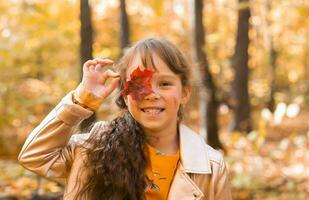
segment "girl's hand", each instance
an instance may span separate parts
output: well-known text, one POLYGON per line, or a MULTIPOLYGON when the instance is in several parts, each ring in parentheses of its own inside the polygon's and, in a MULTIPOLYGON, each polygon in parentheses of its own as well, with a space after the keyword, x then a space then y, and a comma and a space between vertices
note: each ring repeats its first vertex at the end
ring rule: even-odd
POLYGON ((101 100, 103 100, 111 94, 116 88, 119 82, 120 78, 120 74, 115 72, 111 70, 106 70, 103 74, 102 71, 103 67, 113 64, 113 61, 108 59, 104 59, 96 58, 97 59, 89 60, 83 64, 83 75, 82 80, 80 84, 75 91, 76 95, 84 102, 89 102, 89 99, 82 99, 86 92, 90 93, 101 100), (107 84, 105 84, 108 78, 112 78, 112 80, 107 84))

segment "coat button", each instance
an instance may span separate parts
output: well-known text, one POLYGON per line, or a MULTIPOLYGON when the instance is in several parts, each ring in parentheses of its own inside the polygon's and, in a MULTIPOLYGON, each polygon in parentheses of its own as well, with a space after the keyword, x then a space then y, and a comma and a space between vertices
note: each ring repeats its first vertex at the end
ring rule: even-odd
POLYGON ((193 195, 196 199, 199 195, 197 193, 193 193, 193 195))

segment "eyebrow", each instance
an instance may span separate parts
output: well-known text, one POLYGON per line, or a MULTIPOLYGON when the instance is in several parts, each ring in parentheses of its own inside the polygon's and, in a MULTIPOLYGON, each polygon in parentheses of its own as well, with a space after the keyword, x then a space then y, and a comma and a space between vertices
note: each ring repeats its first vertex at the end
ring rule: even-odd
POLYGON ((169 74, 155 74, 152 76, 156 76, 158 78, 175 78, 175 75, 169 74))
MULTIPOLYGON (((166 74, 162 74, 154 73, 152 77, 152 78, 156 78, 159 79, 157 78, 163 79, 161 78, 175 79, 177 75, 165 73, 166 74)), ((128 75, 127 80, 129 77, 128 75)))

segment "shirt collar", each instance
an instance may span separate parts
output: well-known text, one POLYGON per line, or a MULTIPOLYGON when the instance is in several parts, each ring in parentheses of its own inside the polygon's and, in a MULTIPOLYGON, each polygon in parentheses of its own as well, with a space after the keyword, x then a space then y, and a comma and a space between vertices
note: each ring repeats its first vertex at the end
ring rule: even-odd
POLYGON ((180 151, 181 161, 183 165, 185 173, 187 173, 210 174, 211 172, 210 162, 206 144, 204 140, 200 135, 196 133, 184 124, 180 124, 179 128, 180 136, 180 151))

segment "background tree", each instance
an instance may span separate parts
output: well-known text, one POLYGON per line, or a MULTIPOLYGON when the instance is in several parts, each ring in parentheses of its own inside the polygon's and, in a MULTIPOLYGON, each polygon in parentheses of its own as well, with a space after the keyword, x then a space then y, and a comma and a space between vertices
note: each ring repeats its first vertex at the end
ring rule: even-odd
POLYGON ((203 132, 202 133, 206 138, 208 144, 215 148, 222 148, 218 135, 217 112, 218 106, 218 102, 216 98, 216 87, 213 80, 212 76, 209 70, 209 65, 207 59, 206 52, 203 50, 205 46, 205 37, 203 19, 203 0, 194 0, 193 3, 193 53, 194 59, 197 63, 198 68, 198 72, 202 73, 197 73, 201 82, 199 83, 200 91, 199 97, 200 101, 201 124, 203 132))
POLYGON ((125 49, 130 43, 130 39, 129 22, 128 17, 126 9, 126 1, 124 0, 120 0, 120 46, 121 50, 120 55, 121 57, 124 53, 125 49))
POLYGON ((231 129, 234 131, 245 131, 249 132, 251 130, 250 109, 250 102, 248 89, 249 73, 248 61, 249 59, 248 49, 249 47, 249 23, 250 15, 249 0, 238 0, 238 20, 236 41, 235 52, 232 59, 232 64, 235 73, 231 91, 232 95, 233 103, 234 115, 231 129))
MULTIPOLYGON (((88 0, 81 0, 80 3, 80 20, 81 24, 80 31, 80 36, 81 40, 80 47, 80 53, 81 73, 81 78, 82 76, 82 69, 83 63, 84 63, 88 60, 93 58, 92 54, 93 50, 92 48, 93 42, 93 33, 91 17, 91 9, 88 0)), ((94 112, 93 115, 89 118, 83 121, 80 126, 81 131, 85 131, 96 119, 96 115, 94 112)))
POLYGON ((265 15, 266 32, 267 38, 266 36, 267 42, 267 46, 269 58, 269 66, 271 69, 271 74, 272 72, 270 87, 269 101, 267 102, 267 106, 269 109, 269 110, 273 112, 276 104, 274 94, 275 96, 276 90, 276 71, 277 53, 278 55, 277 51, 274 46, 273 35, 272 31, 271 30, 272 26, 271 7, 271 2, 272 1, 268 0, 265 3, 265 9, 266 17, 265 15))

